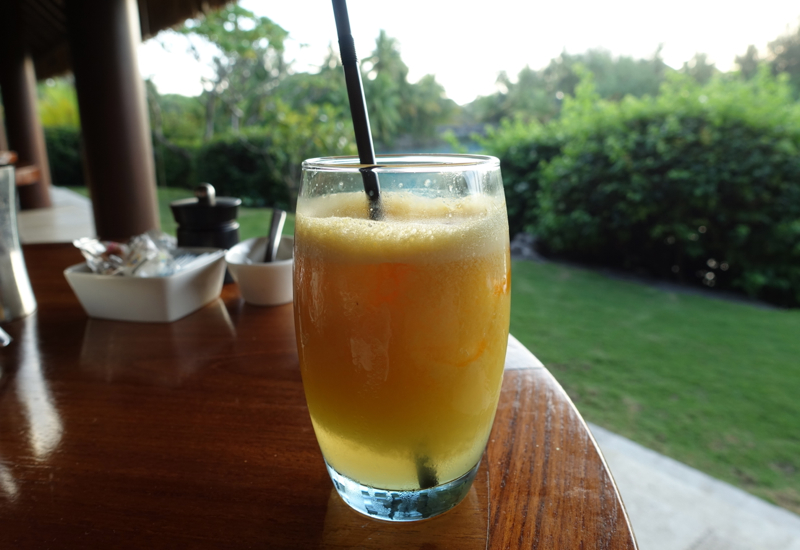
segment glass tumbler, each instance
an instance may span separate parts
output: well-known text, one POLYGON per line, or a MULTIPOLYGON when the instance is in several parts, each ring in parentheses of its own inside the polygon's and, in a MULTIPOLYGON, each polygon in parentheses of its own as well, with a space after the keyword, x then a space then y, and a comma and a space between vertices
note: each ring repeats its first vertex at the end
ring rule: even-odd
POLYGON ((379 216, 370 215, 371 205, 365 191, 357 157, 318 158, 304 161, 295 227, 294 310, 299 359, 310 417, 329 473, 339 494, 350 507, 368 516, 389 521, 425 520, 455 507, 468 493, 487 443, 499 398, 508 336, 510 304, 510 261, 508 223, 499 162, 495 157, 472 155, 392 155, 379 157, 373 170, 380 184, 379 216))

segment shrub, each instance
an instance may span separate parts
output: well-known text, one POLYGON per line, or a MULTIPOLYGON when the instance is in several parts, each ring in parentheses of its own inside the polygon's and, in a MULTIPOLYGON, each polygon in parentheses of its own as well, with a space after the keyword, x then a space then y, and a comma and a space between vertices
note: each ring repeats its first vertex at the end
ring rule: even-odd
MULTIPOLYGON (((276 206, 293 211, 299 185, 301 162, 309 157, 354 154, 356 150, 350 126, 344 123, 342 114, 330 106, 307 105, 300 110, 292 109, 277 100, 266 114, 263 126, 248 127, 237 134, 221 135, 204 144, 185 143, 180 145, 165 139, 154 138, 153 148, 157 181, 162 186, 185 188, 193 188, 200 182, 208 182, 215 186, 218 195, 240 197, 246 206, 276 206)), ((79 130, 64 128, 47 128, 46 136, 54 180, 58 185, 85 186, 82 170, 79 130)))
POLYGON ((85 186, 84 179, 81 146, 80 130, 72 127, 46 127, 44 130, 47 152, 53 184, 60 186, 85 186))
POLYGON ((153 147, 157 182, 159 186, 193 189, 198 183, 196 175, 196 158, 199 145, 190 143, 181 145, 158 139, 154 134, 153 147))
MULTIPOLYGON (((60 186, 80 187, 86 185, 83 168, 81 137, 80 129, 69 127, 45 127, 44 131, 49 163, 53 184, 60 186)), ((180 147, 173 144, 160 143, 154 139, 153 147, 157 181, 159 185, 173 187, 195 187, 194 169, 194 159, 197 147, 193 146, 180 147)))
POLYGON ((264 205, 281 207, 293 211, 300 182, 302 161, 310 157, 354 154, 356 150, 351 127, 344 123, 345 119, 340 111, 329 105, 307 105, 298 111, 276 99, 269 112, 264 114, 266 120, 263 126, 245 128, 240 134, 223 136, 202 147, 197 162, 197 173, 200 180, 209 182, 232 195, 242 197, 244 204, 259 206, 264 205))
POLYGON ((276 205, 287 209, 289 202, 289 196, 285 185, 274 177, 272 166, 274 159, 270 156, 271 140, 268 135, 251 133, 247 138, 240 136, 227 136, 216 139, 200 147, 197 158, 197 169, 198 181, 208 182, 215 186, 218 196, 231 196, 241 198, 246 206, 276 205))
MULTIPOLYGON (((702 87, 680 74, 669 79, 655 98, 627 98, 619 103, 599 101, 586 74, 575 97, 565 101, 562 118, 517 144, 515 149, 536 152, 528 164, 529 173, 538 178, 536 199, 526 224, 551 253, 573 259, 640 271, 659 276, 743 290, 750 295, 785 305, 800 305, 800 107, 793 102, 785 79, 775 79, 764 72, 750 82, 719 78, 702 87), (549 160, 537 161, 541 147, 557 147, 549 160)), ((509 126, 493 138, 504 165, 515 166, 525 154, 502 149, 512 130, 509 126)), ((517 191, 513 178, 507 190, 510 203, 531 201, 531 197, 517 191)))
POLYGON ((537 209, 537 198, 541 176, 541 169, 560 152, 563 144, 551 127, 543 125, 537 122, 527 123, 519 119, 514 120, 504 119, 498 129, 488 127, 486 136, 478 138, 479 144, 501 159, 501 170, 506 192, 510 234, 515 235, 520 232, 535 232, 537 209))

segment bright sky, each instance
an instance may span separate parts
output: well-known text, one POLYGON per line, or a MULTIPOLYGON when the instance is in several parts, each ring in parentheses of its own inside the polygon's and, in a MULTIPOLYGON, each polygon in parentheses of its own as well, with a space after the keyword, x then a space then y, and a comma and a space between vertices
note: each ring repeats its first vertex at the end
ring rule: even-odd
MULTIPOLYGON (((444 87, 448 96, 461 105, 494 92, 498 72, 505 71, 513 78, 526 65, 539 70, 564 50, 574 55, 599 46, 615 54, 647 59, 662 44, 662 57, 668 65, 678 68, 697 52, 706 53, 721 71, 733 68, 735 56, 743 54, 751 43, 764 53, 768 42, 797 27, 800 22, 800 3, 796 0, 763 0, 743 6, 729 0, 677 0, 653 2, 638 0, 561 0, 557 2, 537 0, 495 0, 484 3, 460 3, 431 0, 406 0, 397 3, 378 0, 348 0, 348 9, 358 57, 369 56, 381 28, 399 41, 403 60, 410 69, 409 80, 413 82, 431 72, 444 87), (471 6, 454 10, 454 5, 471 6)), ((333 10, 328 0, 288 1, 241 0, 241 5, 257 14, 269 17, 288 31, 287 56, 296 71, 310 71, 320 64, 330 43, 338 50, 333 10)), ((141 45, 139 66, 144 77, 152 76, 160 92, 197 95, 202 91, 201 76, 211 71, 186 53, 187 38, 167 32, 141 45)), ((210 59, 213 50, 204 47, 203 54, 210 59)))

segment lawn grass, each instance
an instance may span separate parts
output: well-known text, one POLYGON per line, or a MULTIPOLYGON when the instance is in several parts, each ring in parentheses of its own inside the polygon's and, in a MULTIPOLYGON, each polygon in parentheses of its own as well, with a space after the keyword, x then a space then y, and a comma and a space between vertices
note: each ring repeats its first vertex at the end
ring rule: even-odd
POLYGON ((800 322, 800 311, 764 309, 751 305, 656 289, 642 284, 616 280, 594 272, 561 265, 517 261, 513 264, 511 332, 540 358, 562 384, 586 419, 796 512, 800 512, 800 322))

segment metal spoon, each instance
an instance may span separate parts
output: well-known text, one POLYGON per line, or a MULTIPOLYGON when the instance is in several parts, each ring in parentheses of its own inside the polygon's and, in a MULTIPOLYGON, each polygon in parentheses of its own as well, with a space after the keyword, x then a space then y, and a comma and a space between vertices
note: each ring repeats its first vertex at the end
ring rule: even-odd
POLYGON ((274 208, 273 213, 264 262, 271 262, 275 260, 280 242, 282 231, 286 218, 286 212, 280 209, 274 208))
POLYGON ((1 327, 0 330, 0 347, 4 347, 9 345, 12 341, 12 339, 1 327))

